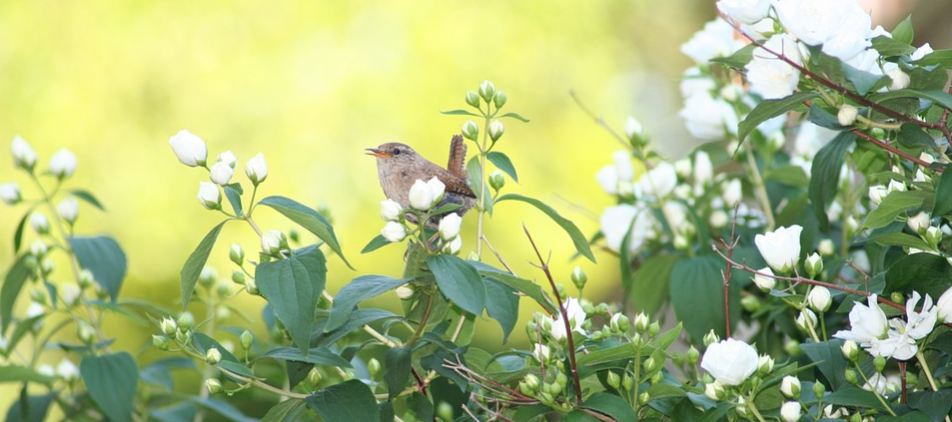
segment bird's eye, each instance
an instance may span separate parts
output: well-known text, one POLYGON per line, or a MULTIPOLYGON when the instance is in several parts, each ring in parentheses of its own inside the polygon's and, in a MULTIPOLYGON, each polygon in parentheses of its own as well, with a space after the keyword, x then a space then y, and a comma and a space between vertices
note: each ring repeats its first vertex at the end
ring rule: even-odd
POLYGON ((402 151, 398 148, 394 148, 392 154, 393 155, 399 155, 402 151))

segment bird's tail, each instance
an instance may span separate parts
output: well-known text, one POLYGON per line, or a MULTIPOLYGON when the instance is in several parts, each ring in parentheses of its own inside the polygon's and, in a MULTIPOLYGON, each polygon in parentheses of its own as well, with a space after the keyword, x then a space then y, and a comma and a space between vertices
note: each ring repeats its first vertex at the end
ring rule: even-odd
POLYGON ((464 139, 461 135, 457 134, 452 137, 447 168, 452 173, 466 180, 469 178, 468 173, 466 169, 465 164, 467 153, 467 147, 464 139))

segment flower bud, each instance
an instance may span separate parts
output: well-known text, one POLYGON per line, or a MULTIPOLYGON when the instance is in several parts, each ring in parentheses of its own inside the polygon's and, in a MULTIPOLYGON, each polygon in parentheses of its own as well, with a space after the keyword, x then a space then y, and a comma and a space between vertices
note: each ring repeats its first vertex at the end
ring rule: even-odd
POLYGON ((403 209, 401 205, 395 201, 390 199, 381 202, 381 218, 385 221, 399 221, 399 220, 403 214, 403 209))
POLYGON ((32 301, 39 304, 47 304, 47 295, 46 291, 42 288, 35 288, 31 290, 30 295, 32 301))
POLYGON ((533 355, 538 362, 544 363, 548 361, 550 356, 550 348, 547 346, 539 343, 535 343, 533 350, 533 355))
POLYGON ((207 350, 206 355, 206 362, 213 365, 221 361, 222 355, 220 351, 216 347, 212 347, 207 350))
POLYGON ((191 333, 187 331, 177 331, 175 335, 175 340, 179 343, 184 344, 188 343, 191 337, 191 333))
POLYGON ((541 382, 538 377, 533 374, 527 374, 523 380, 526 384, 529 389, 534 391, 538 390, 541 385, 541 382))
POLYGON ((845 380, 851 384, 855 385, 858 383, 858 379, 857 375, 855 371, 851 369, 846 369, 844 375, 845 380))
POLYGON ((219 380, 213 378, 205 379, 205 385, 209 392, 213 394, 219 393, 223 391, 223 388, 219 380))
POLYGON ((807 272, 811 278, 816 277, 823 269, 823 262, 819 255, 815 252, 806 258, 804 262, 804 266, 807 272))
POLYGON ((229 251, 229 257, 230 261, 240 266, 242 265, 244 260, 245 254, 241 245, 237 244, 231 244, 229 251))
POLYGON ((259 294, 259 290, 257 287, 255 279, 251 278, 249 278, 245 283, 245 288, 246 292, 252 295, 257 295, 259 294))
POLYGON ((284 233, 278 230, 270 230, 263 233, 261 237, 261 250, 264 254, 273 256, 277 254, 286 247, 287 243, 284 233))
POLYGON ((465 97, 465 102, 469 105, 475 108, 480 108, 481 103, 480 102, 480 96, 475 92, 471 91, 467 91, 465 97))
POLYGON ((254 339, 252 333, 248 330, 244 330, 239 338, 241 346, 244 350, 248 350, 251 348, 254 339))
POLYGON ((479 129, 476 123, 468 119, 463 125, 461 129, 462 133, 464 137, 471 140, 476 141, 478 140, 479 129))
POLYGON ((227 165, 234 170, 237 164, 237 158, 233 152, 229 150, 219 154, 217 157, 216 162, 217 163, 221 162, 227 165))
POLYGON ((692 366, 696 365, 700 358, 700 354, 698 350, 692 345, 691 345, 688 350, 685 356, 688 364, 692 366))
POLYGON ((221 194, 219 188, 216 184, 208 182, 200 182, 200 186, 197 197, 202 205, 209 210, 221 209, 221 194))
POLYGON ((612 371, 608 371, 607 376, 606 375, 607 380, 606 380, 608 385, 615 389, 619 389, 621 380, 619 375, 612 371))
POLYGON ((625 128, 625 132, 628 140, 634 142, 638 140, 643 137, 643 130, 642 126, 639 121, 632 116, 629 116, 626 122, 625 128))
POLYGON ((61 218, 69 224, 72 225, 75 221, 78 215, 78 209, 79 205, 76 199, 72 197, 68 197, 59 202, 57 206, 57 210, 61 218))
POLYGON ((246 277, 243 271, 239 270, 233 270, 231 275, 231 279, 234 283, 244 285, 245 283, 246 277))
POLYGON ((922 233, 926 228, 930 227, 931 222, 931 218, 928 214, 924 212, 920 212, 914 216, 907 217, 907 226, 915 232, 918 233, 922 233))
POLYGON ((489 184, 492 189, 497 192, 505 186, 506 181, 505 177, 502 172, 497 170, 492 172, 489 176, 489 184))
POLYGON ((788 355, 792 356, 796 356, 801 355, 803 351, 801 345, 798 341, 792 339, 786 342, 785 342, 783 346, 784 350, 788 355))
POLYGON ((881 373, 884 367, 885 367, 886 361, 885 357, 881 356, 876 356, 874 359, 874 368, 875 366, 877 373, 881 373))
POLYGON ((200 274, 198 279, 199 283, 207 288, 213 284, 215 280, 218 276, 217 272, 214 268, 206 266, 202 270, 200 274))
POLYGON ((405 300, 410 299, 413 295, 415 291, 412 286, 408 285, 403 285, 396 288, 395 292, 398 298, 405 300))
MULTIPOLYGON (((227 298, 232 295, 232 290, 231 286, 228 282, 223 280, 223 281, 218 283, 216 287, 216 292, 220 298, 227 298)), ((226 307, 222 309, 227 309, 226 307)))
POLYGON ((638 403, 642 405, 643 405, 647 404, 650 400, 651 396, 650 395, 646 390, 645 392, 641 393, 638 398, 638 403))
POLYGON ((405 227, 401 224, 397 222, 393 221, 388 221, 385 225, 381 231, 381 235, 389 242, 394 243, 402 241, 406 236, 407 232, 405 227))
POLYGON ((52 156, 50 162, 50 172, 61 180, 69 177, 74 173, 77 164, 77 160, 75 155, 64 147, 52 156))
POLYGON ((723 400, 726 396, 726 392, 724 386, 719 381, 715 381, 705 385, 705 395, 712 400, 717 401, 723 400))
POLYGON ((265 181, 267 177, 268 173, 267 165, 262 153, 259 153, 246 162, 245 171, 247 176, 252 183, 256 186, 265 181))
POLYGON ((438 227, 439 235, 442 240, 447 241, 454 239, 459 235, 461 222, 461 217, 455 213, 449 213, 440 220, 438 227))
POLYGON ((813 384, 812 390, 815 396, 818 397, 822 397, 824 392, 825 392, 825 388, 824 384, 820 382, 817 382, 813 384))
POLYGON ((18 184, 14 182, 9 182, 11 183, 0 184, 0 198, 5 204, 9 205, 13 205, 21 201, 22 197, 21 190, 18 184))
POLYGON ((709 347, 711 345, 720 341, 720 339, 714 331, 712 328, 703 338, 703 343, 705 347, 709 347))
POLYGON ((495 121, 491 122, 488 128, 489 134, 493 142, 497 141, 504 133, 506 131, 502 122, 498 120, 493 120, 495 121))
POLYGON ((48 251, 48 247, 44 241, 38 239, 31 243, 30 247, 30 251, 33 256, 37 258, 41 258, 45 256, 48 251))
POLYGON ((176 322, 170 317, 165 317, 160 323, 160 327, 161 331, 167 335, 172 336, 177 332, 178 328, 176 322))
POLYGON ((811 332, 811 327, 816 327, 817 322, 817 318, 814 312, 805 308, 800 311, 800 315, 796 318, 796 326, 805 332, 811 332))
POLYGON ((631 390, 633 386, 633 379, 626 371, 622 376, 622 387, 627 391, 631 391, 631 390))
POLYGON ((209 169, 210 179, 213 183, 222 186, 226 186, 230 181, 234 173, 234 169, 226 162, 217 162, 209 169))
POLYGON ((21 137, 19 135, 15 135, 11 145, 11 149, 15 165, 20 168, 32 173, 37 159, 37 155, 30 145, 21 137))
POLYGON ((319 369, 315 366, 311 368, 308 374, 308 381, 314 386, 319 385, 323 378, 321 373, 319 369))
POLYGON ((848 104, 844 104, 839 110, 837 116, 838 123, 842 126, 848 126, 852 125, 855 121, 858 115, 858 109, 854 106, 848 104))
POLYGON ((658 362, 653 356, 649 356, 643 363, 643 368, 646 374, 652 372, 658 368, 660 364, 658 362))
POLYGON ((784 396, 788 398, 798 398, 800 395, 801 384, 799 379, 793 376, 785 376, 782 380, 780 389, 784 396))
POLYGON ((755 296, 751 295, 746 295, 741 298, 741 304, 742 308, 748 312, 753 313, 760 309, 762 305, 761 299, 755 296))
POLYGON ((184 331, 189 329, 195 323, 194 317, 191 313, 186 311, 181 314, 177 321, 177 325, 184 331))
POLYGON ((40 262, 41 270, 44 274, 47 274, 52 273, 55 268, 55 265, 53 260, 49 257, 46 257, 40 262))
POLYGON ((156 335, 152 335, 152 345, 160 350, 168 350, 169 346, 167 337, 156 335))
POLYGON ((856 342, 852 340, 846 340, 841 347, 841 352, 843 353, 844 357, 851 361, 856 361, 859 356, 859 351, 858 346, 856 342))
POLYGON ((371 378, 375 377, 379 372, 381 368, 381 364, 379 362, 376 358, 371 358, 367 364, 367 367, 369 372, 371 376, 371 378))
POLYGON ((774 273, 770 267, 765 267, 757 271, 761 274, 754 274, 753 279, 754 283, 763 291, 768 292, 776 286, 776 279, 773 277, 774 273))
POLYGON ((30 223, 34 230, 39 234, 45 234, 49 233, 49 223, 47 217, 42 213, 38 212, 34 212, 30 218, 30 223))
POLYGON ((487 102, 491 102, 496 92, 495 86, 492 82, 488 80, 484 80, 480 85, 478 90, 480 97, 487 102))
POLYGON ((927 242, 934 247, 937 247, 941 241, 943 236, 941 231, 938 227, 931 226, 925 230, 924 238, 927 242))
POLYGON ((768 374, 773 371, 774 365, 774 359, 768 355, 761 355, 758 359, 758 367, 757 372, 763 375, 768 374))
POLYGON ((94 328, 87 323, 83 322, 77 324, 76 331, 77 338, 79 338, 81 342, 88 345, 92 344, 95 340, 95 332, 94 328))
POLYGON ((429 209, 434 201, 432 191, 425 181, 417 179, 412 186, 408 194, 410 206, 416 210, 425 211, 429 209))
POLYGON ((780 411, 782 422, 795 422, 799 421, 801 414, 801 403, 794 401, 790 401, 783 404, 780 411))
POLYGON ((580 266, 576 266, 573 270, 571 275, 571 279, 573 283, 579 290, 583 289, 587 281, 587 276, 580 266))
POLYGON ((79 287, 83 290, 87 289, 92 286, 95 281, 93 275, 91 271, 87 269, 82 269, 79 274, 78 283, 79 287))
POLYGON ((441 250, 444 254, 448 254, 455 255, 459 253, 461 249, 462 245, 462 240, 461 236, 457 236, 452 240, 444 245, 441 250))
POLYGON ((660 326, 659 322, 655 321, 649 325, 648 330, 648 334, 649 338, 653 337, 660 332, 660 326))
POLYGON ((507 100, 507 96, 502 90, 497 91, 493 97, 493 102, 497 110, 501 108, 506 104, 507 100))
POLYGON ((808 302, 813 309, 818 312, 825 312, 830 308, 832 301, 830 290, 822 286, 814 286, 811 290, 807 297, 808 302))
POLYGON ((190 167, 204 166, 207 158, 207 148, 204 140, 186 130, 182 130, 172 137, 170 139, 169 143, 180 162, 190 167))
POLYGON ((889 76, 891 80, 891 83, 888 89, 892 91, 903 89, 908 87, 910 83, 910 78, 908 74, 907 74, 897 67, 894 69, 887 72, 887 76, 889 76))

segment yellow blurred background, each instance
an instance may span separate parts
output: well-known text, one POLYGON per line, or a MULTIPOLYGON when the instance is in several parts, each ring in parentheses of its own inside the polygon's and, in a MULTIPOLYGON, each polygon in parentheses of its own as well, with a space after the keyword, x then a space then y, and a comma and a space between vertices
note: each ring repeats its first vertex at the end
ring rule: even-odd
MULTIPOLYGON (((504 190, 538 198, 555 207, 590 236, 598 230, 597 214, 613 201, 595 182, 594 174, 620 145, 583 113, 568 95, 571 89, 620 131, 627 116, 636 115, 667 157, 681 158, 693 145, 676 113, 679 107, 678 77, 691 63, 677 48, 714 15, 713 2, 682 1, 393 1, 329 2, 303 1, 100 1, 82 2, 6 0, 0 6, 0 182, 19 181, 27 198, 37 196, 22 173, 14 170, 8 142, 18 133, 36 148, 43 169, 53 153, 64 146, 77 154, 80 166, 68 186, 89 188, 109 209, 105 214, 82 203, 77 231, 113 235, 126 250, 130 266, 121 296, 150 299, 174 308, 179 297, 178 274, 188 254, 223 216, 205 210, 196 199, 198 185, 208 174, 179 164, 168 144, 169 137, 185 128, 207 140, 211 158, 228 149, 238 156, 240 169, 253 154, 264 152, 270 173, 258 196, 283 195, 312 206, 327 204, 344 251, 358 271, 348 270, 337 257, 329 257, 329 290, 333 293, 358 274, 401 275, 403 248, 391 246, 363 256, 359 251, 382 227, 375 162, 362 151, 385 142, 406 142, 436 163, 445 163, 449 139, 466 119, 441 115, 438 111, 465 108, 464 93, 488 78, 510 98, 506 108, 533 120, 528 124, 506 119, 506 133, 496 147, 511 157, 519 172, 521 184, 509 182, 504 190)), ((525 222, 545 252, 551 248, 553 273, 568 287, 571 268, 579 264, 590 276, 586 296, 594 301, 613 300, 619 285, 616 257, 598 251, 599 266, 584 260, 569 261, 574 251, 568 237, 538 211, 512 201, 499 206, 487 226, 487 236, 520 276, 537 280, 542 274, 526 263, 533 257, 520 225, 525 222)), ((259 246, 249 226, 234 222, 226 227, 209 262, 224 278, 232 271, 227 259, 228 243, 241 243, 249 253, 259 246)), ((917 43, 932 41, 935 48, 949 48, 949 26, 929 3, 916 17, 917 43)), ((132 326, 123 318, 109 318, 106 336, 118 336, 118 347, 136 351, 156 328, 132 326)), ((0 207, 0 269, 11 266, 13 228, 26 208, 0 207)), ((481 323, 477 344, 490 349, 502 349, 499 326, 488 320, 481 323)), ((292 224, 270 210, 262 209, 254 215, 262 229, 289 229, 292 224)), ((464 220, 464 256, 475 247, 475 213, 464 220)), ((908 9, 873 16, 890 30, 908 9)), ((241 296, 242 307, 257 316, 264 300, 241 296)), ((510 345, 525 344, 522 324, 517 324, 510 345)), ((522 302, 523 317, 538 309, 527 300, 522 302)), ((375 303, 381 307, 396 302, 391 293, 375 303)), ((61 269, 53 279, 64 280, 69 273, 61 269)), ((26 291, 17 306, 25 310, 26 291)), ((484 262, 499 264, 487 253, 484 262)), ((249 186, 241 171, 235 177, 249 186)))

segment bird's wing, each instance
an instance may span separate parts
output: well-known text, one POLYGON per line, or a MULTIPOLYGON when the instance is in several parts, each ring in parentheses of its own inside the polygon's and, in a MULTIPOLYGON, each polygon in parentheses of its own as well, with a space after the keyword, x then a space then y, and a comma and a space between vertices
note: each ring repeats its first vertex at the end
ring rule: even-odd
POLYGON ((454 192, 458 194, 475 198, 475 194, 468 184, 468 178, 464 178, 445 170, 440 169, 437 176, 440 181, 444 183, 447 192, 454 192))
POLYGON ((447 168, 449 172, 465 180, 469 177, 465 167, 465 162, 467 154, 467 148, 464 139, 461 135, 457 134, 452 137, 447 168))

